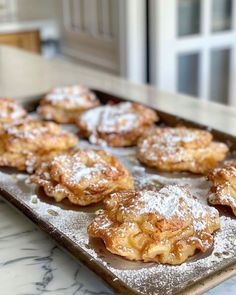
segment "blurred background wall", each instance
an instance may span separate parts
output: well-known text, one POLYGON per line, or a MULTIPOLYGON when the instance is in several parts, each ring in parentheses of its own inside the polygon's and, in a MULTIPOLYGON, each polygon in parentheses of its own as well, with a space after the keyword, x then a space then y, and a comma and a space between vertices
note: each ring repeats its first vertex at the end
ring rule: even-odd
POLYGON ((18 0, 16 1, 17 9, 17 14, 20 19, 44 19, 57 18, 59 15, 60 5, 60 1, 56 0, 18 0))
POLYGON ((172 92, 179 92, 194 96, 199 99, 204 99, 236 106, 236 0, 173 0, 169 1, 155 0, 42 0, 0 0, 0 43, 20 47, 24 49, 38 52, 49 58, 62 58, 104 71, 119 75, 136 82, 150 83, 164 90, 172 92))

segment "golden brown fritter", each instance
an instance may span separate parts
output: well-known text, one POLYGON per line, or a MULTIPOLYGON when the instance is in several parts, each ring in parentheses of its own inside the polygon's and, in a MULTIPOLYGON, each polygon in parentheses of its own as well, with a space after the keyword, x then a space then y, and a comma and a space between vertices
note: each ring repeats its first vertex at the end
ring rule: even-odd
POLYGON ((127 102, 123 102, 115 105, 106 105, 88 111, 84 113, 78 118, 77 123, 80 130, 80 136, 88 137, 91 143, 102 145, 108 145, 114 147, 132 146, 136 144, 139 137, 159 119, 156 112, 140 104, 127 102))
POLYGON ((76 118, 83 112, 91 108, 98 106, 100 103, 93 92, 88 89, 87 87, 79 85, 75 85, 73 86, 53 88, 40 102, 40 105, 38 109, 38 113, 45 119, 49 120, 53 120, 59 123, 74 123, 76 118))
POLYGON ((8 123, 13 122, 22 118, 26 116, 26 110, 16 101, 10 98, 0 98, 0 124, 4 123, 8 123))
POLYGON ((225 144, 212 141, 212 136, 209 132, 197 129, 181 127, 171 128, 167 127, 165 128, 154 128, 148 132, 142 137, 139 139, 137 147, 137 156, 140 161, 150 167, 153 167, 162 171, 188 171, 194 173, 205 174, 209 170, 216 167, 218 163, 224 159, 228 151, 228 147, 225 144))
POLYGON ((62 130, 60 126, 52 122, 44 122, 28 118, 9 124, 4 124, 0 133, 0 166, 5 166, 14 167, 20 170, 28 170, 29 172, 34 169, 36 163, 42 157, 44 158, 50 156, 48 154, 69 149, 77 144, 77 137, 73 134, 62 130))
POLYGON ((181 264, 198 250, 204 252, 212 246, 213 242, 213 237, 212 233, 220 227, 219 215, 217 210, 208 206, 203 205, 193 197, 185 187, 174 185, 167 185, 156 191, 151 190, 129 191, 112 194, 105 199, 105 209, 99 211, 93 222, 88 226, 88 233, 91 237, 100 238, 104 241, 106 247, 110 252, 124 257, 130 260, 141 260, 145 262, 159 262, 165 264, 181 264))
POLYGON ((208 174, 208 178, 212 183, 212 185, 208 198, 209 203, 215 205, 222 205, 231 207, 232 211, 236 217, 236 166, 235 159, 234 161, 230 161, 226 163, 223 167, 217 168, 216 168, 208 174))
POLYGON ((65 198, 68 198, 71 203, 83 206, 98 202, 104 198, 107 194, 133 188, 133 180, 130 174, 116 158, 112 155, 100 150, 86 149, 82 150, 77 150, 67 152, 55 157, 49 161, 42 164, 31 178, 32 181, 42 187, 47 195, 54 198, 58 203, 65 198))

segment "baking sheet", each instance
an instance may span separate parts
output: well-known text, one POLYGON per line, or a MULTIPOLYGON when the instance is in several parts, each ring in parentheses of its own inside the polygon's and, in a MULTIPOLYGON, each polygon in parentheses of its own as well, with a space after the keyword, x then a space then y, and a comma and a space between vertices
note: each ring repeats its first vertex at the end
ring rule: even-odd
MULTIPOLYGON (((46 197, 42 191, 37 189, 35 185, 27 183, 27 174, 18 173, 12 169, 1 169, 0 176, 0 187, 4 197, 47 232, 72 254, 84 262, 95 271, 115 289, 126 294, 174 294, 182 291, 186 288, 198 281, 203 279, 219 270, 236 262, 236 220, 231 211, 226 208, 218 207, 220 209, 221 229, 216 232, 214 247, 204 254, 197 254, 185 263, 179 266, 161 265, 154 263, 131 262, 108 252, 101 241, 89 238, 86 230, 88 225, 94 217, 94 212, 103 206, 101 204, 84 207, 80 207, 69 204, 66 200, 60 203, 56 203, 50 198, 46 197)), ((136 187, 140 188, 155 184, 155 185, 179 183, 184 184, 189 186, 191 191, 198 197, 201 202, 205 203, 209 185, 204 177, 194 176, 187 173, 166 173, 158 174, 154 170, 145 168, 139 164, 135 156, 135 148, 108 148, 107 146, 106 150, 118 157, 123 164, 130 170, 134 177, 136 187)), ((102 148, 90 145, 86 140, 79 140, 79 147, 89 147, 102 148)), ((74 127, 67 125, 63 127, 77 132, 74 127)), ((224 134, 226 140, 229 140, 231 146, 233 146, 232 138, 229 138, 224 134)))

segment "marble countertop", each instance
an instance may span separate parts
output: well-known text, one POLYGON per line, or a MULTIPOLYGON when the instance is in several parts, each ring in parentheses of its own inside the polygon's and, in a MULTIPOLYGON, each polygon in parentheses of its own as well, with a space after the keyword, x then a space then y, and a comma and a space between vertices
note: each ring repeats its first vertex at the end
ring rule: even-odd
MULTIPOLYGON (((224 131, 236 135, 236 109, 231 108, 195 99, 185 96, 161 92, 152 87, 134 84, 123 79, 60 60, 46 60, 39 56, 27 53, 21 50, 5 47, 0 47, 0 95, 21 99, 27 97, 42 94, 52 87, 57 85, 70 84, 78 82, 96 88, 108 91, 156 106, 161 110, 174 113, 224 131)), ((1 294, 7 295, 66 294, 97 294, 104 295, 113 293, 96 275, 57 246, 51 238, 41 231, 24 216, 0 198, 0 272, 1 294)), ((236 276, 205 293, 211 295, 236 294, 236 276)), ((236 267, 227 271, 231 275, 236 272, 236 267)), ((224 273, 225 278, 229 276, 226 271, 224 273)))

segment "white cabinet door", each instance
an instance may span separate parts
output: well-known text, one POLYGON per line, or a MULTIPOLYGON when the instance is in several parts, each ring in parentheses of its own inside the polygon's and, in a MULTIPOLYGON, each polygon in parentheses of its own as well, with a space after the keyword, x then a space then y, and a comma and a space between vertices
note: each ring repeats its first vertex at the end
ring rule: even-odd
POLYGON ((62 52, 80 60, 86 63, 100 67, 112 72, 117 73, 119 72, 119 52, 117 16, 118 5, 116 0, 63 0, 63 11, 62 19, 63 17, 62 30, 62 52))
POLYGON ((149 13, 151 26, 150 43, 150 56, 151 82, 162 89, 189 94, 209 100, 236 105, 236 88, 235 84, 236 78, 236 0, 172 0, 168 1, 154 0, 150 0, 150 9, 149 13))
POLYGON ((146 82, 147 71, 146 38, 146 6, 147 0, 64 0, 62 12, 62 49, 63 53, 74 57, 95 67, 99 67, 106 70, 120 75, 135 82, 146 82))

